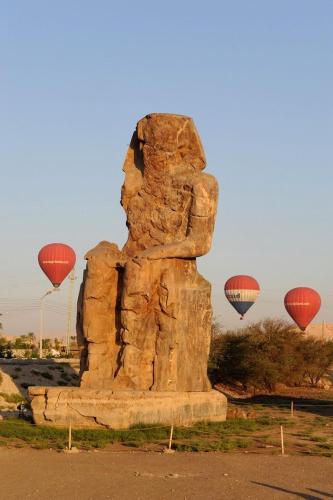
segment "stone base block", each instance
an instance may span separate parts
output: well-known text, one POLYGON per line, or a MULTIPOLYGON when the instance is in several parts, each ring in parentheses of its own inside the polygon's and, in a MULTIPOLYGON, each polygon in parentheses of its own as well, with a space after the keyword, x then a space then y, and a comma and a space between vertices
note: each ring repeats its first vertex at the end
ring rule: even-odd
POLYGON ((100 390, 77 388, 51 387, 31 387, 28 392, 32 400, 33 417, 36 424, 46 426, 67 427, 70 421, 74 428, 103 428, 124 429, 134 424, 160 424, 189 425, 199 421, 224 421, 226 417, 227 401, 224 395, 214 390, 207 392, 169 392, 100 390))

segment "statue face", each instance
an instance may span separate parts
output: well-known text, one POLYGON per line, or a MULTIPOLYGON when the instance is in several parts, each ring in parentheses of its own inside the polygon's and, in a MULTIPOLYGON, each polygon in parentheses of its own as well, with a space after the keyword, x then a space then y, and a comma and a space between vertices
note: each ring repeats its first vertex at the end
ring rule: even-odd
POLYGON ((182 128, 184 127, 189 119, 186 117, 178 115, 173 115, 156 113, 149 115, 139 121, 137 128, 138 137, 140 141, 151 146, 154 150, 172 153, 178 149, 178 138, 182 128))
POLYGON ((165 174, 172 173, 182 165, 181 159, 177 152, 170 153, 156 149, 147 144, 144 144, 142 149, 144 166, 144 176, 152 172, 161 174, 165 174))
POLYGON ((177 168, 195 170, 202 170, 205 166, 205 156, 198 133, 191 118, 185 116, 156 113, 148 115, 138 122, 137 129, 137 135, 143 155, 145 167, 154 167, 159 171, 177 168))

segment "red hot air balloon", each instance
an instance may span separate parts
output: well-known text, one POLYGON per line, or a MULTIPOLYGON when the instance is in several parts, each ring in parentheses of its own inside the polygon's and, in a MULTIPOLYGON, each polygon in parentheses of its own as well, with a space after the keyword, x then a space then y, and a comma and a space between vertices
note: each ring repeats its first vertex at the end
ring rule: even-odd
POLYGON ((53 243, 45 246, 39 251, 38 258, 39 264, 41 268, 56 289, 57 289, 74 267, 76 260, 76 256, 74 250, 68 245, 60 243, 53 243))
POLYGON ((288 313, 302 331, 305 331, 306 328, 319 311, 321 304, 321 297, 315 290, 307 287, 299 287, 291 290, 287 293, 284 299, 285 307, 288 313))
POLYGON ((227 280, 224 288, 226 297, 229 302, 236 310, 240 314, 242 319, 247 311, 255 302, 259 293, 260 289, 258 282, 254 278, 250 276, 244 275, 237 275, 239 276, 234 276, 227 280))

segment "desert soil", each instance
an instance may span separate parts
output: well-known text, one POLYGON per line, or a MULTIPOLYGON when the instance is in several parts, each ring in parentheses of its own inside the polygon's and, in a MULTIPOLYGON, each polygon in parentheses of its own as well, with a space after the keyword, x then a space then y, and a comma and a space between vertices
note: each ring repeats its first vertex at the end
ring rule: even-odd
POLYGON ((295 498, 312 499, 324 499, 333 498, 333 466, 332 459, 323 457, 279 456, 265 456, 252 454, 186 453, 165 454, 136 452, 130 453, 101 451, 70 454, 28 449, 0 449, 1 498, 12 499, 87 499, 211 499, 291 499, 295 498))

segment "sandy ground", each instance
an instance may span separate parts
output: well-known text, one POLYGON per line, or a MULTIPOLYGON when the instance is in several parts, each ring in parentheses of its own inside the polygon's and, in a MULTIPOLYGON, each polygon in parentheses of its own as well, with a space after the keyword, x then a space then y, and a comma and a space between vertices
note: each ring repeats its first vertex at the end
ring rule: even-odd
POLYGON ((326 499, 333 498, 333 460, 325 457, 275 456, 265 456, 252 454, 186 453, 177 453, 170 455, 155 453, 125 452, 87 452, 70 455, 51 451, 0 449, 0 498, 7 499, 83 499, 215 499, 283 499, 292 498, 315 499, 326 499))

